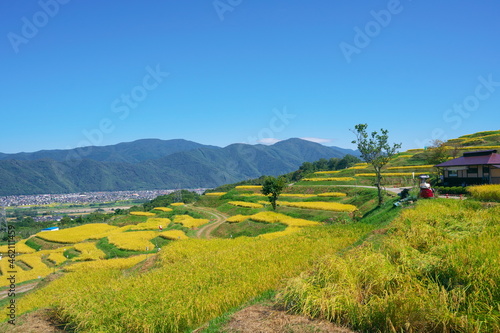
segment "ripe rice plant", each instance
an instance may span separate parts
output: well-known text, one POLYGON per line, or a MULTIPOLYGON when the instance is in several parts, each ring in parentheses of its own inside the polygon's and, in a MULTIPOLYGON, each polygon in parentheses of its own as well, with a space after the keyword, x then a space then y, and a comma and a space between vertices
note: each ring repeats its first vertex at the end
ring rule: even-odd
POLYGON ((233 223, 239 223, 244 221, 250 218, 250 215, 245 215, 237 214, 239 215, 232 216, 227 219, 226 222, 233 223))
POLYGON ((496 184, 492 184, 494 185, 485 185, 471 186, 467 187, 467 191, 470 193, 473 198, 484 201, 500 201, 500 185, 496 184))
POLYGON ((336 170, 334 171, 322 171, 314 172, 314 174, 322 175, 325 174, 333 174, 341 172, 340 170, 336 170))
POLYGON ((353 166, 346 169, 347 170, 357 170, 364 169, 368 168, 368 165, 363 165, 359 166, 353 166))
POLYGON ((210 192, 212 193, 207 193, 204 195, 209 196, 216 196, 214 197, 222 196, 228 193, 226 192, 210 192))
POLYGON ((317 195, 313 194, 309 194, 293 193, 284 193, 280 194, 280 197, 292 197, 307 198, 314 197, 317 195))
POLYGON ((188 239, 189 237, 181 230, 169 230, 162 232, 158 235, 161 237, 168 239, 175 240, 179 240, 188 239))
POLYGON ((181 224, 186 227, 191 228, 196 228, 200 226, 208 223, 210 221, 207 219, 196 219, 192 217, 189 215, 176 215, 174 219, 174 223, 178 223, 181 224))
MULTIPOLYGON (((33 253, 37 251, 25 244, 26 240, 22 240, 18 242, 14 245, 14 246, 16 253, 24 253, 22 254, 33 253)), ((8 253, 9 247, 8 245, 4 245, 0 246, 0 253, 8 253)))
POLYGON ((166 218, 148 218, 146 222, 140 223, 134 226, 130 226, 129 230, 158 230, 160 226, 164 227, 169 225, 172 221, 170 219, 166 218))
POLYGON ((289 226, 290 227, 301 227, 319 225, 320 223, 303 219, 297 218, 293 218, 284 214, 268 211, 264 212, 260 212, 256 214, 250 216, 250 219, 260 222, 275 223, 281 223, 289 226))
MULTIPOLYGON (((411 172, 402 172, 400 173, 382 173, 382 176, 385 177, 396 177, 407 176, 411 176, 414 174, 411 172)), ((377 175, 374 173, 359 173, 361 174, 356 174, 356 176, 361 177, 374 177, 377 175)))
POLYGON ((326 192, 324 193, 318 194, 319 197, 346 197, 347 195, 346 193, 338 192, 326 192))
MULTIPOLYGON (((300 197, 305 198, 314 197, 317 195, 312 194, 294 193, 282 193, 281 192, 280 197, 300 197)), ((260 193, 246 193, 244 194, 240 194, 240 196, 247 197, 256 197, 254 196, 263 197, 269 197, 260 193)))
POLYGON ((367 227, 355 226, 341 228, 331 227, 305 229, 285 237, 269 240, 258 238, 241 237, 234 239, 221 239, 207 240, 189 239, 182 242, 174 242, 160 252, 155 269, 148 272, 122 274, 122 270, 106 268, 105 264, 114 260, 92 262, 54 281, 45 287, 20 299, 18 305, 19 314, 37 307, 53 306, 62 320, 68 321, 81 331, 90 332, 95 331, 120 333, 125 332, 186 332, 270 289, 278 288, 284 278, 291 277, 310 267, 312 260, 329 253, 334 253, 347 246, 367 231, 367 227))
POLYGON ((115 226, 111 226, 107 224, 99 223, 94 224, 88 224, 71 228, 54 231, 44 231, 37 234, 37 237, 44 239, 44 240, 61 243, 79 243, 84 241, 90 238, 95 235, 100 234, 111 231, 119 228, 115 226))
POLYGON ((127 225, 125 226, 113 229, 110 230, 105 232, 96 234, 89 237, 88 239, 91 240, 96 240, 107 237, 112 234, 117 234, 125 232, 135 227, 135 225, 127 225))
POLYGON ((353 205, 334 202, 296 202, 278 201, 278 205, 290 207, 293 207, 307 209, 314 209, 331 211, 344 212, 353 212, 357 210, 357 207, 353 205))
POLYGON ((248 197, 256 197, 254 196, 263 197, 268 197, 261 193, 242 193, 244 194, 239 194, 239 196, 248 197))
MULTIPOLYGON (((19 283, 44 277, 52 273, 52 270, 45 264, 41 261, 41 254, 38 253, 28 254, 21 255, 16 257, 16 261, 22 262, 31 269, 24 270, 17 266, 14 270, 9 266, 9 262, 6 259, 0 260, 0 268, 4 276, 8 274, 9 271, 16 271, 15 275, 16 283, 19 283)), ((6 286, 11 283, 5 277, 0 280, 0 287, 6 286)))
POLYGON ((185 205, 185 203, 181 202, 177 202, 179 203, 175 203, 169 204, 172 206, 176 207, 185 205))
POLYGON ((149 212, 133 211, 135 212, 130 212, 130 215, 139 216, 144 216, 149 217, 157 215, 154 213, 149 212))
POLYGON ((260 204, 253 203, 249 202, 241 201, 230 201, 227 203, 236 206, 248 208, 262 208, 264 207, 260 204))
POLYGON ((305 181, 309 181, 313 182, 320 181, 354 181, 355 179, 356 178, 348 177, 328 177, 326 178, 304 178, 301 180, 305 181))
POLYGON ((260 189, 263 187, 260 185, 239 185, 241 186, 236 186, 235 189, 260 189))
POLYGON ((132 267, 147 258, 147 255, 137 255, 126 258, 122 258, 103 260, 89 261, 76 263, 69 266, 65 267, 65 270, 71 272, 80 272, 84 273, 96 270, 101 272, 107 270, 121 270, 126 269, 132 267))
POLYGON ((153 231, 137 231, 133 232, 126 232, 108 235, 109 244, 110 243, 121 249, 135 251, 150 251, 155 248, 154 244, 149 241, 159 235, 158 233, 153 231))
POLYGON ((281 231, 263 234, 256 236, 259 238, 267 239, 268 240, 275 239, 281 237, 290 235, 297 232, 302 229, 299 227, 288 227, 283 231, 281 231))
POLYGON ((416 209, 406 209, 391 223, 389 231, 376 244, 367 242, 362 246, 353 248, 343 255, 334 255, 319 261, 314 269, 290 280, 284 290, 279 296, 280 304, 289 310, 314 317, 321 317, 349 327, 356 331, 409 332, 500 332, 500 317, 497 309, 500 302, 500 266, 496 264, 500 250, 500 206, 487 209, 474 202, 436 199, 418 202, 416 209))
POLYGON ((164 207, 155 207, 154 210, 159 210, 165 212, 172 212, 173 210, 172 208, 164 207))
POLYGON ((388 167, 387 170, 391 170, 408 169, 430 169, 434 167, 434 165, 416 165, 412 166, 402 166, 392 167, 388 167))
POLYGON ((63 254, 62 252, 53 252, 48 255, 48 260, 52 261, 55 265, 59 265, 63 263, 68 260, 63 254))
POLYGON ((75 250, 81 252, 81 255, 76 259, 80 261, 95 260, 103 259, 107 256, 106 255, 103 251, 97 248, 95 243, 85 242, 87 243, 79 243, 74 245, 75 250))

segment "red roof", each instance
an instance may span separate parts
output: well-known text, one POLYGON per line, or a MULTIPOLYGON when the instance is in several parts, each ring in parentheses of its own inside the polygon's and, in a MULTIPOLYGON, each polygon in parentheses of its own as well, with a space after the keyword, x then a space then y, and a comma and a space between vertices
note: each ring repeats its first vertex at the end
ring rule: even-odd
POLYGON ((468 153, 464 153, 464 156, 438 164, 436 167, 466 166, 471 165, 496 165, 500 164, 500 154, 496 154, 496 150, 490 150, 486 151, 480 151, 468 153))

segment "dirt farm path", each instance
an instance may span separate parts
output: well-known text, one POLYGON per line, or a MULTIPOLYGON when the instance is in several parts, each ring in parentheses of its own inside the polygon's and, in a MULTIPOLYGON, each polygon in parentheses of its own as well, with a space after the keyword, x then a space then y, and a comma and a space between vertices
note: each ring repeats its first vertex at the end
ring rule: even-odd
POLYGON ((207 239, 211 238, 211 233, 220 225, 226 221, 229 216, 225 214, 220 212, 213 208, 201 207, 196 207, 190 206, 189 208, 195 211, 202 212, 210 215, 215 222, 213 222, 202 227, 196 232, 196 238, 202 238, 207 239))

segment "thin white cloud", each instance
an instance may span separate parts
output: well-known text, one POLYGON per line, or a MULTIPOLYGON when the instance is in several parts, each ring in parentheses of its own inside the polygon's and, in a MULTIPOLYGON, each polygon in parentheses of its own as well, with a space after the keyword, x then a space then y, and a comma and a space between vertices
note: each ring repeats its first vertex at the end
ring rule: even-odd
POLYGON ((257 142, 261 144, 267 145, 271 145, 276 143, 282 141, 282 140, 274 138, 263 138, 257 141, 257 142))
POLYGON ((333 141, 329 139, 320 138, 308 137, 307 137, 302 137, 301 139, 313 142, 322 144, 325 143, 329 143, 333 141))

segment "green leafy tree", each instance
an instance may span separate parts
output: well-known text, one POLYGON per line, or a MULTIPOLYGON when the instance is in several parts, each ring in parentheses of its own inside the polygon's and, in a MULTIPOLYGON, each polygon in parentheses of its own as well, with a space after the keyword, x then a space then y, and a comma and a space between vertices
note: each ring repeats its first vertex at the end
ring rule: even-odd
POLYGON ((276 206, 278 198, 281 193, 286 185, 286 179, 283 177, 276 178, 274 177, 267 177, 264 181, 262 188, 262 194, 269 196, 268 198, 273 208, 273 210, 276 210, 276 206))
POLYGON ((444 142, 439 140, 434 140, 431 146, 427 149, 426 156, 425 155, 427 164, 431 164, 435 165, 447 161, 450 156, 448 152, 448 148, 444 142))
POLYGON ((382 128, 380 134, 375 131, 368 135, 367 129, 368 125, 366 124, 358 124, 352 132, 355 134, 357 139, 352 141, 352 143, 357 144, 357 147, 361 154, 361 158, 367 163, 372 165, 375 171, 376 177, 376 185, 378 192, 378 206, 382 205, 383 201, 382 182, 382 177, 381 170, 390 160, 392 156, 396 154, 398 149, 401 148, 401 144, 394 144, 391 146, 388 142, 388 131, 382 128))

